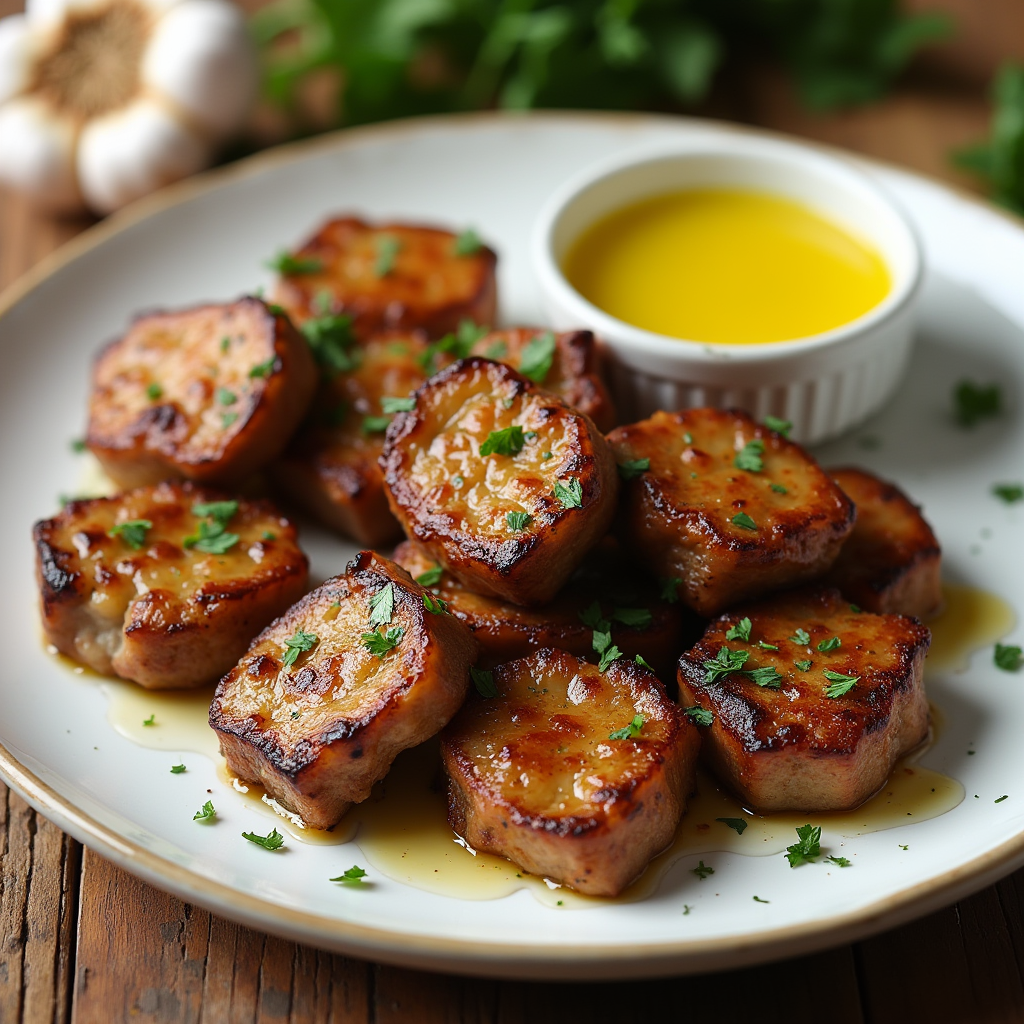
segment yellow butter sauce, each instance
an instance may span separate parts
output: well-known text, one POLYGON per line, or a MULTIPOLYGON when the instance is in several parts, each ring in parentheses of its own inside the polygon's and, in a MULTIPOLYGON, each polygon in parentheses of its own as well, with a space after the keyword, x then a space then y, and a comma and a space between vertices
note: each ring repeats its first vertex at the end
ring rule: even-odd
POLYGON ((658 196, 616 211, 587 229, 569 250, 562 265, 567 279, 586 299, 618 319, 656 333, 700 342, 738 344, 781 342, 825 332, 852 321, 879 304, 891 288, 887 264, 873 247, 800 203, 772 194, 728 189, 695 189, 658 196))

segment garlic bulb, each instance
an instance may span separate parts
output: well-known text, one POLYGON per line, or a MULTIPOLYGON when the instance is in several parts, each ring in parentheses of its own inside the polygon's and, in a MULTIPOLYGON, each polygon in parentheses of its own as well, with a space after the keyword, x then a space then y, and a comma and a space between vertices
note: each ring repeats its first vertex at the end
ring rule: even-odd
POLYGON ((0 178, 54 210, 71 211, 84 207, 106 214, 145 194, 208 165, 218 143, 237 130, 248 112, 258 82, 256 57, 241 12, 227 0, 28 0, 26 12, 0 19, 0 178))

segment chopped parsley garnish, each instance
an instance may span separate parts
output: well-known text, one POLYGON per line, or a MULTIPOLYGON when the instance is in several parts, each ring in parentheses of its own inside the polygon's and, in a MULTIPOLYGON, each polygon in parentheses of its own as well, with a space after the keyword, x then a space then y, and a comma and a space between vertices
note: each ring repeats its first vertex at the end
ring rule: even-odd
POLYGON ((1017 484, 999 484, 992 487, 992 493, 1006 503, 1011 504, 1024 500, 1024 486, 1017 484))
POLYGON ((287 666, 295 665, 300 653, 311 651, 319 641, 319 637, 313 633, 298 629, 294 635, 284 641, 285 653, 282 659, 282 665, 287 666))
POLYGON ((715 660, 704 660, 703 665, 706 671, 704 683, 712 683, 723 677, 733 673, 742 671, 745 664, 749 657, 749 651, 733 651, 723 646, 719 650, 715 660))
POLYGON ((565 509, 577 508, 582 506, 583 493, 580 481, 576 478, 568 478, 568 482, 564 484, 560 481, 556 481, 553 493, 555 497, 565 509))
POLYGON ((234 412, 226 412, 221 415, 222 428, 227 429, 234 424, 234 423, 238 418, 238 414, 234 412))
POLYGON ((771 902, 763 899, 756 895, 751 898, 755 901, 764 904, 768 904, 771 902))
POLYGON ((763 454, 765 446, 763 440, 756 438, 747 442, 741 450, 737 452, 734 458, 734 467, 753 473, 761 472, 763 468, 763 454))
POLYGON ((485 357, 494 360, 500 360, 507 352, 508 347, 506 341, 499 339, 487 346, 484 352, 485 357))
POLYGON ((144 546, 147 533, 153 526, 152 520, 144 519, 128 520, 117 524, 110 529, 107 535, 112 538, 120 537, 124 543, 133 549, 138 550, 144 546))
POLYGON ((250 842, 263 848, 270 851, 275 851, 284 846, 284 837, 274 828, 267 836, 263 836, 250 832, 243 832, 242 836, 250 842))
POLYGON ((229 349, 231 340, 229 336, 225 336, 221 338, 220 345, 220 349, 221 353, 227 353, 229 349))
POLYGON ((193 514, 197 516, 207 516, 211 518, 201 520, 196 533, 185 538, 182 543, 185 548, 193 548, 204 553, 220 555, 224 554, 240 540, 239 535, 225 531, 227 523, 237 510, 238 503, 233 500, 224 502, 198 503, 192 507, 193 514))
POLYGON ((715 873, 713 868, 704 864, 703 860, 700 860, 698 866, 691 870, 702 882, 707 877, 715 873))
POLYGON ((423 594, 423 603, 426 610, 431 613, 440 615, 449 614, 447 603, 440 599, 429 593, 423 594))
POLYGON ((250 379, 263 378, 267 378, 274 372, 277 367, 277 357, 275 354, 264 362, 254 365, 249 371, 248 376, 250 379))
POLYGON ((414 409, 416 404, 415 398, 411 397, 401 397, 385 396, 380 399, 382 411, 387 414, 394 414, 400 412, 410 411, 414 409))
POLYGON ((968 428, 973 427, 982 419, 998 416, 1002 410, 1001 392, 998 385, 980 386, 965 380, 958 383, 953 394, 956 420, 960 425, 968 428))
POLYGON ((173 774, 179 774, 183 773, 187 770, 185 765, 181 763, 171 766, 170 771, 173 774))
POLYGON ((383 235, 378 237, 376 245, 376 258, 374 266, 374 271, 377 277, 384 277, 390 274, 394 269, 396 258, 402 247, 401 241, 396 237, 389 235, 383 235))
POLYGON ((329 879, 329 881, 352 885, 362 885, 364 877, 367 877, 367 872, 357 865, 353 865, 350 869, 348 869, 340 875, 329 879))
POLYGON ((457 474, 452 478, 452 484, 455 489, 461 489, 464 484, 464 479, 461 475, 457 474))
POLYGON ((793 642, 799 645, 806 646, 810 644, 811 638, 808 632, 799 627, 789 639, 793 642))
POLYGON ((830 684, 825 691, 825 696, 829 698, 837 698, 843 696, 851 690, 861 677, 845 675, 825 668, 824 675, 830 684))
POLYGON ((749 823, 744 819, 729 817, 718 817, 715 820, 724 824, 735 831, 740 835, 742 835, 749 823))
POLYGON ((375 627, 390 624, 393 615, 395 599, 395 591, 394 584, 390 582, 372 595, 369 600, 370 611, 369 620, 370 626, 375 627))
POLYGON ((287 311, 281 305, 273 303, 266 303, 266 307, 269 312, 276 317, 288 317, 287 311))
POLYGON ((994 803, 999 803, 1004 801, 1008 799, 1008 793, 1007 795, 1003 795, 996 799, 995 799, 994 803))
MULTIPOLYGON (((447 334, 437 341, 429 344, 424 352, 418 356, 417 360, 427 375, 431 377, 437 370, 437 355, 442 354, 449 354, 455 359, 462 359, 467 357, 476 343, 489 332, 489 328, 466 318, 461 321, 456 332, 447 334)), ((488 356, 492 358, 498 357, 488 352, 488 356)))
POLYGON ((826 862, 834 864, 842 868, 852 866, 852 861, 847 858, 840 856, 832 855, 826 858, 826 862))
POLYGON ((218 387, 216 391, 216 399, 219 404, 227 406, 232 404, 237 401, 237 395, 230 390, 224 387, 218 387))
POLYGON ((537 384, 542 384, 547 376, 551 369, 556 348, 556 342, 555 335, 551 332, 546 332, 535 337, 524 347, 520 361, 519 372, 523 375, 537 384))
POLYGON ((204 804, 201 809, 194 814, 193 820, 204 822, 212 820, 216 815, 216 811, 212 801, 208 800, 204 804))
POLYGON ((744 529, 756 531, 757 527, 754 521, 748 514, 741 512, 731 518, 732 523, 744 529))
POLYGON ((605 672, 613 662, 622 657, 622 653, 618 646, 611 643, 611 633, 594 631, 592 642, 594 648, 600 655, 598 667, 600 672, 605 672))
POLYGON ((749 617, 744 617, 730 627, 726 634, 726 639, 750 641, 752 624, 749 617))
POLYGON ((710 710, 709 710, 696 705, 683 709, 683 714, 690 718, 695 724, 703 726, 709 726, 713 724, 714 716, 710 710))
POLYGON ((792 428, 792 422, 769 415, 764 418, 764 423, 769 429, 786 437, 792 428))
POLYGON ((794 664, 796 668, 802 672, 808 672, 812 665, 812 661, 808 660, 802 660, 800 661, 795 661, 794 664))
POLYGON ((824 653, 839 648, 841 645, 841 639, 837 636, 832 637, 821 641, 816 645, 816 649, 820 652, 824 653))
POLYGON ((322 261, 318 259, 294 256, 286 251, 282 251, 266 263, 267 267, 282 275, 291 276, 320 273, 324 269, 322 261))
POLYGON ((636 664, 652 674, 657 674, 652 666, 645 660, 641 654, 637 654, 634 660, 636 664))
POLYGON ((821 828, 807 824, 796 829, 798 842, 788 847, 786 855, 791 867, 794 868, 804 863, 811 863, 820 856, 820 846, 821 828))
POLYGON ((514 456, 523 450, 525 442, 522 426, 514 425, 495 431, 491 431, 485 441, 480 445, 479 454, 484 457, 496 454, 507 456, 514 456))
POLYGON ((152 713, 147 719, 143 720, 142 725, 146 727, 150 727, 155 726, 155 713, 152 713))
POLYGON ((631 628, 645 631, 652 624, 653 616, 647 608, 633 608, 615 607, 611 615, 611 619, 631 628))
POLYGON ((627 740, 635 738, 639 735, 645 722, 644 716, 637 714, 628 725, 622 728, 615 730, 609 734, 609 739, 614 740, 627 740))
POLYGON ((209 517, 225 526, 237 512, 240 503, 236 500, 220 500, 222 501, 200 502, 194 503, 191 510, 193 515, 197 517, 209 517))
POLYGON ((163 388, 158 382, 152 382, 147 386, 146 393, 148 398, 153 401, 160 399, 163 395, 163 388))
POLYGON ((618 464, 618 471, 621 478, 627 481, 631 480, 650 469, 650 458, 641 458, 643 459, 629 460, 618 464))
POLYGON ((995 646, 993 660, 995 665, 1003 671, 1012 672, 1018 671, 1022 664, 1022 647, 1012 645, 1003 645, 997 643, 995 646))
POLYGON ((416 577, 416 582, 425 587, 434 586, 439 582, 443 574, 443 569, 440 565, 436 565, 416 577))
POLYGON ((491 670, 487 670, 479 669, 474 666, 470 670, 471 677, 474 685, 480 696, 486 698, 493 698, 498 696, 498 691, 494 682, 493 673, 491 670))
POLYGON ((509 528, 515 531, 520 531, 526 528, 533 520, 533 516, 524 512, 509 512, 506 516, 506 522, 509 528))
POLYGON ((774 482, 770 484, 770 489, 774 492, 780 494, 785 495, 789 493, 786 487, 780 484, 774 482))
POLYGON ((683 580, 674 577, 672 578, 667 578, 661 581, 660 595, 661 599, 671 604, 678 603, 678 589, 683 580))
POLYGON ((750 677, 752 682, 759 687, 773 689, 779 689, 783 680, 783 678, 773 666, 765 666, 752 669, 744 669, 743 672, 750 677))
POLYGON ((301 325, 300 330, 305 338, 315 360, 323 373, 329 377, 355 370, 358 364, 358 353, 351 351, 354 340, 351 328, 352 319, 343 313, 338 315, 325 315, 307 320, 301 325))
POLYGON ((396 647, 401 640, 405 631, 403 627, 395 626, 383 632, 377 631, 362 634, 361 641, 364 647, 372 654, 379 658, 383 658, 386 654, 396 647))
POLYGON ((599 602, 595 600, 592 604, 578 613, 580 620, 591 629, 606 631, 610 628, 610 624, 603 616, 599 602))
POLYGON ((276 540, 276 535, 269 531, 264 531, 261 535, 261 539, 265 541, 272 541, 276 540))
POLYGON ((72 440, 70 443, 71 450, 75 453, 82 453, 86 451, 87 447, 86 439, 78 438, 72 440))
POLYGON ((691 433, 687 432, 683 434, 683 439, 686 444, 689 445, 693 444, 694 439, 691 433))
POLYGON ((453 251, 454 255, 464 257, 476 254, 482 248, 482 243, 478 235, 475 230, 471 228, 467 228, 458 235, 454 241, 453 246, 453 251))
POLYGON ((362 433, 367 434, 382 433, 386 431, 391 421, 390 416, 364 416, 361 427, 362 433))
POLYGON ((758 640, 757 643, 757 647, 761 649, 768 650, 777 651, 780 649, 777 645, 773 645, 762 640, 758 640))

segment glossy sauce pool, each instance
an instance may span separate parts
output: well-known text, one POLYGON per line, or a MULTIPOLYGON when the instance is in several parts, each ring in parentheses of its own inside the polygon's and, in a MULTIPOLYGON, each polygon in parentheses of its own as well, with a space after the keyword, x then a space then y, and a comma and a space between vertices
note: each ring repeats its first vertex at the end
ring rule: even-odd
POLYGON ((891 278, 885 262, 873 247, 798 202, 766 193, 721 189, 695 189, 658 196, 616 211, 587 229, 571 247, 562 264, 568 281, 590 302, 623 322, 663 335, 700 342, 740 344, 783 342, 822 333, 854 320, 878 305, 891 289, 891 278))
MULTIPOLYGON (((276 804, 260 787, 234 779, 218 755, 216 738, 206 722, 212 690, 178 693, 147 692, 127 682, 103 679, 100 684, 109 699, 108 720, 119 733, 142 746, 173 751, 195 751, 216 761, 223 788, 213 800, 241 800, 273 821, 278 829, 302 843, 341 844, 356 840, 368 869, 421 889, 464 899, 496 899, 526 887, 543 904, 579 909, 608 901, 583 896, 524 872, 503 858, 468 850, 448 827, 445 814, 445 790, 436 740, 399 756, 387 778, 376 786, 370 799, 353 809, 334 830, 324 832, 303 827, 301 821, 276 804), (152 714, 153 725, 143 724, 152 714)), ((957 806, 965 796, 963 786, 956 780, 917 764, 927 745, 901 761, 880 793, 851 813, 753 815, 703 771, 672 845, 655 859, 640 879, 616 899, 631 902, 651 895, 670 866, 684 856, 727 850, 752 856, 778 854, 795 841, 795 827, 811 821, 832 836, 852 837, 936 817, 957 806), (741 835, 718 819, 739 819, 747 823, 741 835)), ((946 586, 946 611, 930 624, 935 638, 928 665, 933 670, 960 667, 972 652, 990 645, 1013 628, 1015 617, 1008 605, 994 595, 964 587, 946 586)), ((941 713, 933 707, 933 732, 941 730, 941 713)), ((842 848, 828 849, 842 856, 842 848)))

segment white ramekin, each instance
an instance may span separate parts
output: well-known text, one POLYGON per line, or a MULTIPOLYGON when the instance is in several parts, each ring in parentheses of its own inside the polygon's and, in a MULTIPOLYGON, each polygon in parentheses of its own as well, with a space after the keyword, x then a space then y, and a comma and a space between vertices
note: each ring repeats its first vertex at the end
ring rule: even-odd
POLYGON ((610 377, 622 418, 629 422, 658 410, 705 406, 740 407, 759 419, 770 414, 793 422, 792 438, 808 444, 836 436, 864 420, 892 395, 905 371, 913 339, 914 317, 922 273, 920 247, 911 225, 884 190, 852 164, 803 145, 738 134, 734 137, 619 158, 583 172, 560 188, 545 205, 534 228, 532 256, 546 311, 554 328, 590 328, 606 343, 614 364, 610 377), (885 300, 859 318, 830 331, 792 341, 743 345, 715 344, 676 339, 635 327, 605 313, 578 293, 562 274, 561 263, 569 246, 595 221, 622 207, 659 194, 698 187, 731 187, 760 190, 796 199, 875 247, 887 264, 893 285, 885 300))

